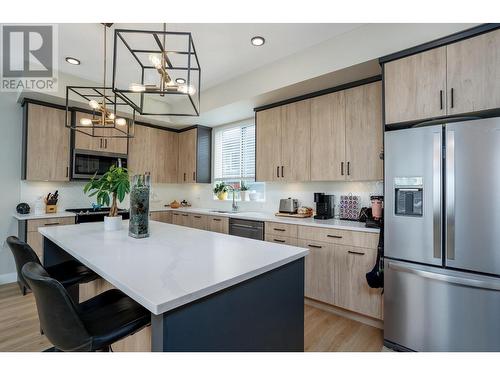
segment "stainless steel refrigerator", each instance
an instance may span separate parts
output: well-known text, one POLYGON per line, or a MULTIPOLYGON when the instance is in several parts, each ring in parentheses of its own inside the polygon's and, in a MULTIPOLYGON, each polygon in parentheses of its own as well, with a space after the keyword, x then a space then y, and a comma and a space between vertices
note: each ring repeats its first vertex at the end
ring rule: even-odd
POLYGON ((500 351, 500 118, 491 118, 400 130, 386 131, 385 136, 385 181, 384 338, 387 345, 394 348, 421 351, 500 351))

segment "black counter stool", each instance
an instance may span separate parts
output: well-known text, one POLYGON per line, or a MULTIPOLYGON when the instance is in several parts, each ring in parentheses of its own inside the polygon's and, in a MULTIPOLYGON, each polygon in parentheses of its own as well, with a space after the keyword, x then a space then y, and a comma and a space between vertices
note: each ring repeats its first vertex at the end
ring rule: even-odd
POLYGON ((62 284, 49 276, 47 272, 38 263, 30 262, 22 267, 23 276, 34 294, 41 326, 46 336, 58 351, 109 351, 112 344, 136 332, 150 324, 150 314, 147 310, 117 289, 109 290, 90 299, 80 304, 75 304, 62 284))
MULTIPOLYGON (((72 260, 51 266, 45 268, 48 274, 53 278, 59 281, 64 287, 68 288, 75 285, 89 282, 98 278, 99 276, 79 262, 75 260, 72 260)), ((24 296, 29 288, 21 272, 23 266, 29 262, 34 262, 41 265, 40 259, 31 247, 26 243, 13 236, 9 236, 6 241, 13 255, 15 260, 18 278, 21 285, 22 293, 24 296)))

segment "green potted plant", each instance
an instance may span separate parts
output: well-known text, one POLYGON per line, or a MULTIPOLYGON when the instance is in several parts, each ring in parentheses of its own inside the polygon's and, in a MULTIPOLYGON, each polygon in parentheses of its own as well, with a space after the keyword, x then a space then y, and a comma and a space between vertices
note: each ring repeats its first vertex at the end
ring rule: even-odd
POLYGON ((130 183, 127 169, 113 165, 109 169, 101 178, 97 179, 95 175, 84 187, 84 192, 85 194, 89 193, 89 197, 96 196, 97 203, 100 205, 110 205, 110 210, 109 215, 104 218, 104 225, 105 231, 119 230, 122 225, 122 217, 118 213, 117 201, 122 202, 125 198, 126 194, 130 192, 130 183))
POLYGON ((249 186, 245 184, 246 183, 242 181, 240 189, 240 195, 241 201, 248 201, 249 199, 249 186))
POLYGON ((218 184, 217 182, 213 190, 214 194, 216 195, 219 200, 225 200, 227 199, 228 191, 228 186, 223 182, 219 182, 218 184))

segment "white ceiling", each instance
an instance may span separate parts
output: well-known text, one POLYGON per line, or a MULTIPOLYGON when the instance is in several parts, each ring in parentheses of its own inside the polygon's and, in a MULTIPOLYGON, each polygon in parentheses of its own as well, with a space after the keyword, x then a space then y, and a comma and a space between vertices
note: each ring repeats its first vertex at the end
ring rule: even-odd
MULTIPOLYGON (((167 31, 183 31, 192 33, 195 45, 202 70, 202 90, 215 86, 221 83, 312 46, 361 26, 361 24, 167 24, 167 31), (263 36, 267 41, 262 47, 251 46, 250 38, 256 35, 263 36)), ((102 53, 103 49, 103 26, 99 24, 59 24, 59 67, 63 72, 86 79, 101 82, 103 69, 102 53), (63 60, 67 56, 75 57, 81 60, 81 65, 77 66, 70 65, 63 60)), ((114 24, 108 34, 108 83, 111 79, 113 33, 115 28, 128 29, 162 30, 163 24, 114 24)))

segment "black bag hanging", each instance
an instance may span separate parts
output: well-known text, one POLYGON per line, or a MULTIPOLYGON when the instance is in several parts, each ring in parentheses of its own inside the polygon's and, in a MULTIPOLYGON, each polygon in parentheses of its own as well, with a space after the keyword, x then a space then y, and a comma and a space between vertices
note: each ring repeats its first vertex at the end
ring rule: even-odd
POLYGON ((384 242, 383 219, 381 219, 380 226, 380 232, 378 245, 377 250, 377 256, 376 263, 372 270, 366 274, 366 278, 368 285, 372 288, 383 288, 384 286, 383 264, 384 248, 384 242))

